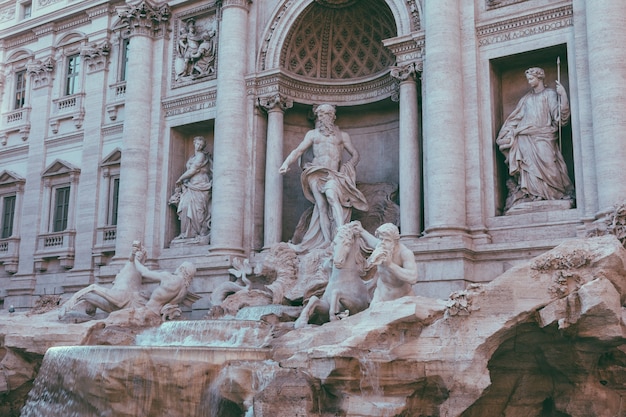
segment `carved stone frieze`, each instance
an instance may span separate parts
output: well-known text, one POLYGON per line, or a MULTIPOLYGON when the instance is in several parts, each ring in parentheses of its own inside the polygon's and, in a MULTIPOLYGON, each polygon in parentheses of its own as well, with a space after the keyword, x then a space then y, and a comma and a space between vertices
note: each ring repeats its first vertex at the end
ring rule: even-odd
POLYGON ((416 37, 412 36, 409 38, 387 40, 383 41, 384 46, 391 51, 395 57, 397 66, 400 66, 414 62, 420 71, 422 70, 425 53, 425 37, 423 33, 416 37))
POLYGON ((0 22, 3 22, 13 20, 15 17, 15 7, 12 3, 9 7, 5 7, 1 9, 0 10, 0 22))
POLYGON ((571 5, 544 11, 524 16, 485 25, 478 26, 476 30, 479 46, 484 46, 529 36, 573 26, 573 10, 571 5))
POLYGON ((159 6, 153 5, 146 1, 142 1, 134 5, 129 5, 117 8, 117 13, 129 35, 137 34, 142 35, 153 36, 162 35, 165 30, 171 15, 169 6, 165 4, 159 6))
POLYGON ((311 83, 294 79, 285 74, 275 74, 247 81, 248 95, 267 96, 278 93, 291 98, 298 103, 309 104, 315 104, 324 102, 362 104, 378 101, 393 94, 397 88, 395 80, 385 74, 376 78, 356 84, 335 85, 311 83))
POLYGON ((210 91, 212 92, 201 94, 171 99, 162 102, 163 109, 165 110, 165 116, 168 117, 192 112, 215 107, 216 95, 216 91, 210 91))
POLYGON ((258 100, 258 105, 265 110, 269 112, 274 109, 279 109, 282 111, 284 111, 292 107, 293 107, 293 100, 281 94, 276 94, 271 96, 261 97, 258 100))
POLYGON ((43 8, 59 2, 60 0, 39 0, 38 4, 40 8, 43 8))
POLYGON ((52 57, 48 57, 43 60, 37 60, 30 62, 27 66, 27 71, 28 75, 30 75, 33 82, 33 89, 44 87, 51 85, 53 78, 53 74, 55 66, 55 62, 52 57))
POLYGON ((528 0, 486 0, 486 5, 487 9, 493 9, 511 5, 514 4, 523 2, 528 0))
POLYGON ((81 55, 83 58, 87 67, 87 72, 90 73, 105 69, 108 62, 108 57, 111 50, 111 43, 106 39, 99 42, 95 42, 89 45, 85 46, 81 49, 81 55))

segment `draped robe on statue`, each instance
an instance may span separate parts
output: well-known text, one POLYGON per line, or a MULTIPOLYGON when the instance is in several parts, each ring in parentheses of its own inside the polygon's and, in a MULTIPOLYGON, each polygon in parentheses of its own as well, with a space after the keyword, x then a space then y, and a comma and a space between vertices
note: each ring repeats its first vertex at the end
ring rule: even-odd
MULTIPOLYGON (((320 215, 324 215, 328 217, 332 217, 332 212, 329 206, 327 213, 320 213, 320 209, 315 203, 315 199, 311 190, 311 184, 317 184, 320 192, 325 195, 330 188, 334 189, 343 209, 343 217, 341 220, 342 224, 349 223, 351 216, 352 208, 363 211, 368 209, 367 201, 361 191, 357 189, 355 180, 356 176, 356 171, 352 164, 347 163, 342 165, 339 172, 333 170, 328 168, 309 164, 306 165, 301 175, 301 181, 303 192, 306 198, 314 204, 313 212, 309 224, 308 228, 301 241, 298 245, 294 245, 296 250, 301 252, 318 247, 322 247, 329 243, 325 241, 321 228, 320 221, 320 215)), ((333 235, 337 232, 333 229, 333 235)))
POLYGON ((511 176, 515 178, 521 192, 531 200, 556 200, 573 198, 574 188, 569 178, 565 162, 559 149, 558 138, 559 123, 565 124, 569 118, 569 106, 565 106, 560 112, 559 107, 558 95, 555 90, 547 88, 538 93, 530 92, 521 99, 515 109, 506 120, 496 141, 505 158, 511 176))

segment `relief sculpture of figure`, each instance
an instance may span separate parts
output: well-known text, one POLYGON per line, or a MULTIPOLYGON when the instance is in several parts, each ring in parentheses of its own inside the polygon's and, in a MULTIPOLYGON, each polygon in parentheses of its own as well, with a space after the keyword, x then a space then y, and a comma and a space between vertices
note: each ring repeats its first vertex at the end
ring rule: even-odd
POLYGON ((377 228, 374 236, 361 227, 360 234, 368 245, 375 248, 368 260, 368 268, 378 266, 375 276, 376 286, 371 302, 372 305, 383 301, 391 301, 406 296, 415 296, 412 286, 418 281, 417 265, 412 251, 400 242, 400 234, 397 226, 391 223, 386 223, 377 228))
POLYGON ((175 193, 170 199, 170 204, 177 206, 177 211, 180 221, 181 233, 175 240, 193 239, 199 242, 207 243, 210 229, 211 211, 212 165, 210 154, 206 150, 206 140, 198 135, 194 140, 194 155, 186 162, 186 171, 177 179, 175 193))
POLYGON ((297 249, 303 252, 309 249, 329 245, 332 241, 338 227, 350 221, 352 208, 366 212, 368 207, 366 199, 362 193, 356 186, 356 167, 360 158, 359 153, 352 143, 350 137, 346 132, 342 132, 335 124, 335 106, 328 104, 323 104, 315 108, 316 122, 316 127, 308 132, 301 143, 289 154, 280 168, 279 173, 284 174, 288 171, 290 166, 311 147, 313 154, 313 161, 305 164, 301 177, 301 183, 305 197, 315 205, 307 231, 297 249), (348 152, 351 158, 342 164, 342 158, 344 149, 348 152))
POLYGON ((195 77, 214 73, 215 47, 214 37, 215 39, 216 30, 212 27, 199 33, 194 19, 189 19, 180 32, 177 48, 178 56, 178 61, 176 67, 176 74, 177 78, 186 77, 195 77))
POLYGON ((570 114, 569 101, 564 87, 556 80, 556 89, 547 88, 544 84, 545 73, 543 69, 534 67, 526 70, 525 74, 531 89, 519 102, 514 110, 505 121, 495 142, 505 157, 509 172, 515 183, 508 183, 509 195, 505 211, 518 203, 545 200, 574 200, 574 188, 567 171, 567 167, 559 147, 559 128, 568 122, 570 114))

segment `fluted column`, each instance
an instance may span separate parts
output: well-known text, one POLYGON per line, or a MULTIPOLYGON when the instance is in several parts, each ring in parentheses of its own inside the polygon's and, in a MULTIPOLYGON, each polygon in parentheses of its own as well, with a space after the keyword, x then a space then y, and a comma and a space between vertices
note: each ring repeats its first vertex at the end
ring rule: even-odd
POLYGON ((218 51, 217 87, 213 176, 214 180, 212 209, 211 252, 226 253, 241 253, 243 249, 243 223, 246 172, 249 164, 247 153, 247 120, 245 72, 247 57, 248 0, 223 0, 222 5, 218 51))
POLYGON ((410 64, 392 69, 391 76, 399 81, 399 151, 399 178, 400 216, 401 232, 403 237, 418 237, 421 231, 420 218, 420 180, 421 160, 418 141, 419 122, 417 94, 417 70, 415 62, 410 64))
POLYGON ((599 0, 584 3, 587 26, 587 47, 592 108, 593 138, 596 161, 595 165, 598 191, 598 208, 602 211, 626 199, 626 172, 623 166, 626 159, 626 149, 623 145, 623 135, 626 130, 626 97, 624 93, 624 80, 626 80, 626 49, 616 45, 623 45, 626 39, 626 26, 623 21, 626 14, 626 1, 599 0))
POLYGON ((424 114, 423 121, 425 197, 425 230, 428 235, 452 235, 466 232, 466 207, 463 90, 461 52, 460 13, 460 2, 456 0, 425 0, 425 55, 422 82, 424 93, 423 106, 424 114))
POLYGON ((259 106, 266 110, 268 114, 266 156, 265 183, 264 226, 264 247, 267 248, 276 243, 281 242, 282 232, 282 194, 283 178, 279 173, 279 169, 283 161, 284 127, 284 114, 285 110, 293 106, 293 101, 278 94, 271 97, 259 98, 259 106))
POLYGON ((144 240, 146 210, 147 210, 145 194, 148 184, 149 156, 150 145, 152 94, 154 82, 153 77, 153 58, 152 54, 154 38, 163 33, 164 25, 168 20, 170 15, 167 5, 156 7, 145 1, 134 5, 118 8, 118 15, 127 25, 124 29, 130 32, 127 74, 126 80, 125 119, 122 143, 122 161, 120 169, 119 209, 116 242, 116 259, 128 258, 133 240, 144 240))

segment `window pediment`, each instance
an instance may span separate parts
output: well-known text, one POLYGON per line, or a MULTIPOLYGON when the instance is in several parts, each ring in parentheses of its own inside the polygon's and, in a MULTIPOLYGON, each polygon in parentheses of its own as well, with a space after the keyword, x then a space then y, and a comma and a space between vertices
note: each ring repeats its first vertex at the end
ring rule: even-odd
POLYGON ((51 164, 46 168, 42 174, 42 177, 49 177, 61 175, 68 175, 73 174, 80 173, 80 169, 74 166, 68 162, 58 159, 51 164))
POLYGON ((109 155, 104 158, 100 165, 102 167, 106 167, 116 165, 120 165, 121 163, 121 152, 120 148, 116 148, 116 149, 112 151, 109 155))
POLYGON ((9 170, 4 170, 0 172, 0 186, 12 185, 21 184, 25 183, 25 179, 20 176, 14 172, 9 170))

